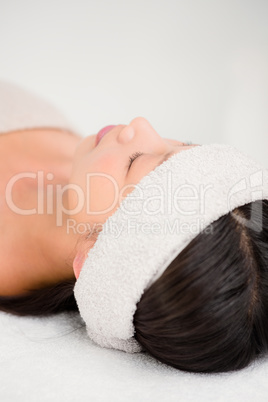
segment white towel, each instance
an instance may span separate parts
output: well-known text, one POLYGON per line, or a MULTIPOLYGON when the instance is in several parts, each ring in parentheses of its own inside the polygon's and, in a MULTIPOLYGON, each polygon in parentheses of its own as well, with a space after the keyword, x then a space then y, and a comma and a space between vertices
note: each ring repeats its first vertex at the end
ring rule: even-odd
POLYGON ((19 85, 8 82, 0 81, 0 134, 12 131, 35 128, 60 128, 72 131, 76 131, 74 127, 68 119, 54 106, 41 97, 36 95, 30 91, 25 89, 19 85))
POLYGON ((87 330, 89 337, 101 346, 119 349, 129 352, 136 352, 142 350, 141 346, 134 338, 133 316, 137 305, 143 293, 164 271, 173 260, 190 242, 199 233, 211 223, 235 208, 255 200, 264 198, 268 199, 268 171, 248 156, 230 145, 218 144, 197 146, 174 155, 143 178, 122 202, 113 215, 108 218, 93 247, 89 252, 74 288, 74 292, 81 315, 87 326, 87 330), (176 203, 177 196, 187 198, 176 203))

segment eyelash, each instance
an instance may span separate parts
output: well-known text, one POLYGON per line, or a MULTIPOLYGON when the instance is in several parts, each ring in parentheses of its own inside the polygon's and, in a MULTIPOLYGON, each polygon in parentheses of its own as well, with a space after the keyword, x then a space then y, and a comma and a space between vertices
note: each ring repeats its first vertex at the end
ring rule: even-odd
MULTIPOLYGON (((128 170, 129 170, 131 166, 135 159, 142 155, 143 153, 139 151, 137 152, 136 152, 129 157, 129 161, 128 170)), ((185 142, 182 144, 187 145, 191 145, 192 143, 190 140, 189 142, 185 142)))
POLYGON ((129 159, 130 163, 129 161, 128 170, 129 170, 131 166, 135 159, 142 155, 144 153, 140 152, 136 152, 130 156, 129 159))

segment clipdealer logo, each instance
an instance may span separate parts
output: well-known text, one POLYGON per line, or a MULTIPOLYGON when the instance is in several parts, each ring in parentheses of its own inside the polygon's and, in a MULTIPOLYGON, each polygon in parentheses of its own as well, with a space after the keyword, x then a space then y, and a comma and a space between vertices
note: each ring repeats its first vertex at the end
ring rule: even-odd
POLYGON ((114 209, 116 205, 126 198, 126 192, 130 200, 134 198, 136 204, 139 204, 138 210, 127 209, 128 203, 122 205, 122 210, 129 216, 140 215, 141 209, 149 215, 155 215, 159 213, 165 213, 170 214, 175 209, 179 214, 188 215, 194 215, 198 209, 199 213, 204 213, 205 200, 206 194, 212 185, 203 186, 201 182, 197 188, 189 184, 181 184, 173 189, 172 183, 171 172, 168 172, 166 178, 167 182, 163 187, 155 183, 146 186, 142 188, 137 184, 127 184, 120 189, 114 177, 104 173, 88 173, 86 176, 85 190, 76 184, 69 183, 65 185, 48 183, 54 178, 53 173, 45 173, 41 170, 36 172, 25 172, 14 175, 7 184, 5 193, 6 201, 10 209, 14 212, 21 215, 47 214, 49 215, 56 214, 56 225, 61 226, 63 222, 63 214, 71 216, 80 213, 85 207, 86 215, 99 215, 108 213, 114 209), (113 185, 113 196, 110 204, 107 208, 97 211, 91 210, 90 200, 91 188, 91 178, 95 177, 103 177, 108 179, 113 185), (13 199, 13 186, 19 181, 26 178, 35 180, 37 187, 37 193, 36 208, 23 209, 16 205, 13 199), (67 208, 63 205, 63 196, 66 191, 74 191, 77 196, 77 202, 75 207, 71 209, 67 208), (134 194, 132 190, 136 190, 134 194))
POLYGON ((228 206, 231 212, 232 217, 237 220, 240 224, 253 230, 257 232, 261 232, 263 228, 263 213, 262 202, 253 202, 257 200, 262 200, 263 196, 263 171, 261 170, 250 175, 249 180, 249 186, 245 178, 243 178, 232 187, 228 195, 228 206), (251 194, 251 199, 252 203, 251 208, 250 218, 248 219, 237 214, 233 211, 234 207, 232 205, 232 197, 235 201, 235 195, 243 191, 247 193, 250 192, 251 194))

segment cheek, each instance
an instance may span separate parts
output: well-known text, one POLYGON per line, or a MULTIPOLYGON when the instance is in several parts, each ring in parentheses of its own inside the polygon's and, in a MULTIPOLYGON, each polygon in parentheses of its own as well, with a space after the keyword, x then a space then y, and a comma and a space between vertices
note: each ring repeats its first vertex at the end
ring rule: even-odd
POLYGON ((105 151, 92 152, 86 153, 88 154, 82 156, 78 162, 77 169, 76 167, 76 172, 83 174, 90 173, 99 173, 97 172, 105 173, 113 175, 118 175, 120 168, 122 171, 122 163, 121 161, 122 155, 117 154, 111 149, 108 153, 106 149, 105 151))
POLYGON ((86 199, 87 201, 87 210, 90 215, 94 215, 106 214, 110 212, 115 208, 117 204, 120 191, 120 186, 113 176, 104 174, 105 175, 96 174, 98 175, 89 177, 86 187, 87 195, 86 199))
POLYGON ((99 154, 96 156, 88 154, 79 160, 74 161, 73 167, 69 183, 68 196, 69 210, 74 210, 82 199, 84 200, 84 205, 76 210, 74 215, 71 211, 71 215, 76 217, 77 221, 84 222, 88 220, 89 215, 91 216, 90 220, 97 221, 102 221, 104 216, 106 217, 110 216, 118 205, 118 199, 123 179, 122 167, 119 163, 118 157, 109 155, 99 154))
POLYGON ((103 154, 94 154, 94 152, 90 152, 85 155, 82 155, 74 160, 71 174, 70 179, 70 183, 73 184, 78 185, 82 188, 84 188, 89 177, 93 176, 100 177, 104 175, 110 176, 114 177, 116 172, 116 165, 115 160, 117 159, 108 155, 103 154))

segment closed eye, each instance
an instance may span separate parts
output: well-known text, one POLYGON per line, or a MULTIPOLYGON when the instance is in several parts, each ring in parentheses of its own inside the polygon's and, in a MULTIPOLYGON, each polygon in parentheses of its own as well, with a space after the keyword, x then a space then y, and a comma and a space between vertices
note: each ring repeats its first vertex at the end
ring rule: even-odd
POLYGON ((140 152, 136 152, 129 157, 129 163, 127 167, 128 169, 128 172, 130 168, 135 159, 142 155, 144 153, 140 152))
MULTIPOLYGON (((139 151, 137 152, 136 152, 129 157, 129 163, 127 167, 128 171, 129 171, 131 166, 135 159, 136 159, 140 156, 145 154, 139 151)), ((173 154, 172 150, 171 152, 168 153, 164 155, 164 156, 156 166, 158 166, 166 160, 169 159, 167 158, 173 154)), ((183 146, 187 146, 192 144, 191 140, 190 142, 188 142, 182 143, 183 146)))

